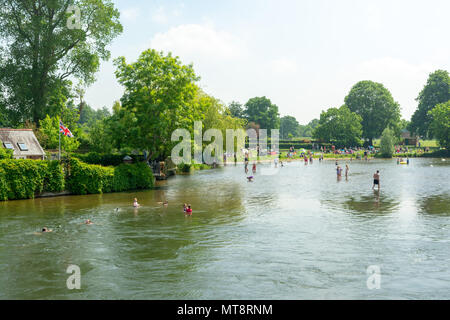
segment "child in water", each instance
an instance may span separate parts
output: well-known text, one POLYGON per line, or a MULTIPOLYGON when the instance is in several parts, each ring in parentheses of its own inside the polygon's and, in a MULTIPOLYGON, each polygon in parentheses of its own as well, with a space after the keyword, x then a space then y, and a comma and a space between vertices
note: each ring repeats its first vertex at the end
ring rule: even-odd
POLYGON ((137 198, 134 198, 134 200, 133 207, 136 208, 140 207, 139 202, 138 204, 137 198))
POLYGON ((246 178, 248 179, 248 182, 253 182, 253 178, 255 177, 251 176, 246 178))
POLYGON ((252 171, 255 175, 256 171, 256 163, 253 163, 252 170, 252 171))
POLYGON ((186 213, 187 211, 187 205, 188 204, 184 203, 183 208, 183 212, 186 213))
POLYGON ((191 205, 188 205, 187 209, 186 210, 186 215, 191 216, 192 216, 192 211, 194 210, 191 209, 191 205))

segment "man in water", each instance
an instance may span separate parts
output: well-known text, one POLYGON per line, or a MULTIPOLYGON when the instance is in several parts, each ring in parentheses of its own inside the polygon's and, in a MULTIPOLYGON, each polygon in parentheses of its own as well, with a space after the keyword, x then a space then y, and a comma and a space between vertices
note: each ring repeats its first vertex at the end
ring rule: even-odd
POLYGON ((379 170, 377 170, 377 172, 373 175, 374 181, 373 188, 374 190, 375 185, 378 185, 378 192, 380 189, 380 179, 379 170))

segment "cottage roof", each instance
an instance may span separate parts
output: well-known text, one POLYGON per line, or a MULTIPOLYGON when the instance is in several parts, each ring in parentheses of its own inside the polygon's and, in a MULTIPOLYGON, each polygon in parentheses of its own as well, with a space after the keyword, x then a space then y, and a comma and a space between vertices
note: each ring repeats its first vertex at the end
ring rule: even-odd
POLYGON ((10 143, 14 151, 14 157, 39 156, 44 156, 45 153, 39 142, 31 129, 16 129, 0 128, 0 147, 5 148, 5 143, 10 143))

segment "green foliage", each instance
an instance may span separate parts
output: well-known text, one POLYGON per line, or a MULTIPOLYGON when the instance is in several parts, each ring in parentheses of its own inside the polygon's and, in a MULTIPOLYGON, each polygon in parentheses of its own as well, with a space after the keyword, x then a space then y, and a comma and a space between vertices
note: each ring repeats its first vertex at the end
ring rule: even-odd
POLYGON ((125 58, 121 57, 114 61, 117 68, 116 75, 117 79, 125 88, 125 93, 121 99, 122 107, 126 110, 119 115, 130 117, 122 131, 116 134, 126 135, 127 139, 123 142, 129 147, 139 150, 146 150, 150 153, 148 159, 167 158, 175 144, 171 140, 172 132, 178 128, 192 128, 194 120, 200 118, 200 112, 194 107, 193 100, 198 89, 195 83, 198 79, 194 72, 192 65, 182 65, 177 56, 173 57, 170 53, 166 56, 161 52, 153 50, 148 50, 143 52, 135 63, 127 64, 125 58))
POLYGON ((411 119, 410 131, 425 137, 430 137, 430 127, 432 120, 432 116, 430 112, 435 106, 441 103, 445 103, 450 100, 450 77, 448 71, 442 70, 438 70, 430 74, 426 84, 416 100, 417 100, 419 104, 411 119))
POLYGON ((3 159, 12 159, 14 151, 10 149, 2 148, 4 147, 0 146, 0 160, 3 159))
MULTIPOLYGON (((105 166, 118 166, 123 163, 123 158, 126 156, 122 154, 102 154, 94 152, 91 152, 87 154, 72 154, 72 156, 88 164, 93 164, 105 166)), ((134 161, 138 160, 139 161, 144 160, 142 156, 132 156, 134 161)))
POLYGON ((439 104, 430 111, 428 113, 429 117, 431 118, 430 127, 432 133, 434 137, 438 139, 440 146, 450 151, 450 100, 445 103, 439 104))
POLYGON ((242 104, 238 103, 240 102, 233 101, 229 104, 228 108, 229 112, 232 117, 239 118, 244 118, 244 110, 242 104))
POLYGON ((314 137, 322 141, 332 143, 339 147, 348 146, 346 147, 355 146, 359 146, 361 143, 360 138, 362 133, 361 118, 358 114, 351 112, 347 106, 345 104, 340 108, 331 108, 321 113, 319 124, 313 132, 314 137))
POLYGON ((97 165, 92 165, 86 164, 76 159, 69 160, 69 168, 68 185, 69 189, 72 193, 81 195, 123 191, 127 190, 144 189, 152 188, 154 181, 152 171, 145 163, 129 164, 122 164, 117 167, 104 167, 97 165))
POLYGON ((379 137, 386 127, 396 128, 399 124, 400 120, 400 109, 399 104, 395 102, 391 94, 381 83, 377 83, 370 81, 361 81, 355 84, 345 99, 345 103, 351 111, 356 113, 361 116, 362 120, 363 138, 368 139, 370 144, 373 145, 373 139, 379 137))
POLYGON ((21 0, 1 1, 0 20, 0 42, 2 47, 0 51, 0 61, 4 60, 0 65, 0 96, 5 93, 8 116, 15 126, 26 120, 32 120, 36 124, 47 115, 54 116, 59 115, 66 101, 70 96, 71 83, 68 79, 74 78, 79 79, 88 84, 94 81, 94 75, 99 69, 100 59, 107 60, 111 56, 107 47, 116 36, 122 32, 122 27, 119 21, 119 13, 111 0, 49 0, 43 1, 21 0), (80 26, 75 28, 68 28, 67 23, 72 14, 67 12, 69 5, 76 5, 80 10, 80 26))
POLYGON ((266 129, 269 136, 272 129, 276 129, 280 128, 280 123, 278 107, 274 104, 268 98, 264 97, 256 97, 250 99, 245 105, 244 116, 248 123, 254 123, 261 129, 266 129))
POLYGON ((289 116, 285 116, 280 119, 280 138, 285 139, 291 138, 299 136, 300 126, 298 122, 295 117, 289 116))
POLYGON ((392 158, 392 156, 394 152, 395 137, 394 132, 390 128, 386 128, 383 132, 381 137, 380 146, 381 155, 386 158, 392 158))
MULTIPOLYGON (((47 115, 44 120, 40 120, 40 128, 37 136, 41 145, 45 149, 59 149, 59 117, 50 117, 47 115)), ((61 149, 67 152, 71 152, 79 148, 80 143, 76 136, 70 138, 61 133, 61 149)), ((69 126, 71 124, 63 124, 70 129, 75 136, 74 128, 69 126)))
POLYGON ((58 162, 53 162, 29 160, 0 160, 0 200, 9 200, 34 198, 36 193, 49 192, 58 192, 64 190, 64 181, 62 168, 58 162))

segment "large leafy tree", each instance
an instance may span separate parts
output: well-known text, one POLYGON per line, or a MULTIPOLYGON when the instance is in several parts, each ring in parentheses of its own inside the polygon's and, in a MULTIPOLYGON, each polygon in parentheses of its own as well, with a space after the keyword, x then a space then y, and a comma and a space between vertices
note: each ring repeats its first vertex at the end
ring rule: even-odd
POLYGON ((94 80, 94 74, 98 71, 100 60, 110 58, 110 53, 106 46, 123 30, 119 20, 119 12, 110 0, 0 0, 0 96, 4 96, 8 117, 14 125, 31 119, 37 125, 48 113, 50 116, 59 115, 63 107, 64 96, 71 87, 74 78, 88 85, 94 80))
POLYGON ((361 81, 354 85, 345 99, 345 103, 351 111, 356 113, 361 116, 362 119, 363 137, 369 141, 370 145, 373 145, 373 139, 381 136, 384 129, 389 126, 397 131, 397 127, 400 121, 400 109, 399 104, 395 102, 390 92, 382 84, 371 81, 361 81))
POLYGON ((256 97, 250 99, 245 105, 244 115, 245 119, 249 122, 253 122, 258 125, 260 129, 267 129, 269 134, 271 129, 277 129, 280 127, 280 123, 278 107, 274 104, 268 98, 264 97, 256 97))
POLYGON ((361 116, 353 112, 351 112, 347 106, 344 105, 339 108, 331 108, 321 113, 319 123, 313 132, 313 137, 324 142, 330 142, 340 147, 343 146, 347 146, 347 147, 360 145, 360 138, 362 134, 361 116))
POLYGON ((447 102, 450 98, 450 80, 449 73, 444 70, 438 70, 430 74, 426 84, 416 100, 417 100, 419 104, 411 119, 410 130, 415 133, 425 137, 430 137, 430 125, 432 120, 432 116, 429 112, 438 104, 447 102))
POLYGON ((440 146, 450 151, 450 100, 445 103, 439 104, 431 110, 428 114, 431 119, 430 125, 430 129, 434 137, 438 139, 440 146))
POLYGON ((193 102, 198 90, 195 83, 199 78, 195 75, 192 65, 183 65, 177 57, 150 49, 142 53, 136 62, 128 64, 123 56, 115 60, 117 80, 125 87, 125 92, 121 99, 122 106, 125 110, 121 115, 129 117, 130 121, 126 123, 126 132, 132 130, 132 134, 127 134, 126 146, 139 150, 148 151, 148 160, 152 159, 163 158, 169 155, 172 148, 176 143, 171 142, 171 136, 173 131, 178 128, 184 128, 189 129, 193 127, 193 122, 201 117, 193 102))
POLYGON ((280 129, 281 137, 282 139, 286 139, 291 136, 291 137, 295 137, 299 136, 299 132, 300 126, 298 122, 295 117, 291 116, 285 116, 280 119, 280 129))

